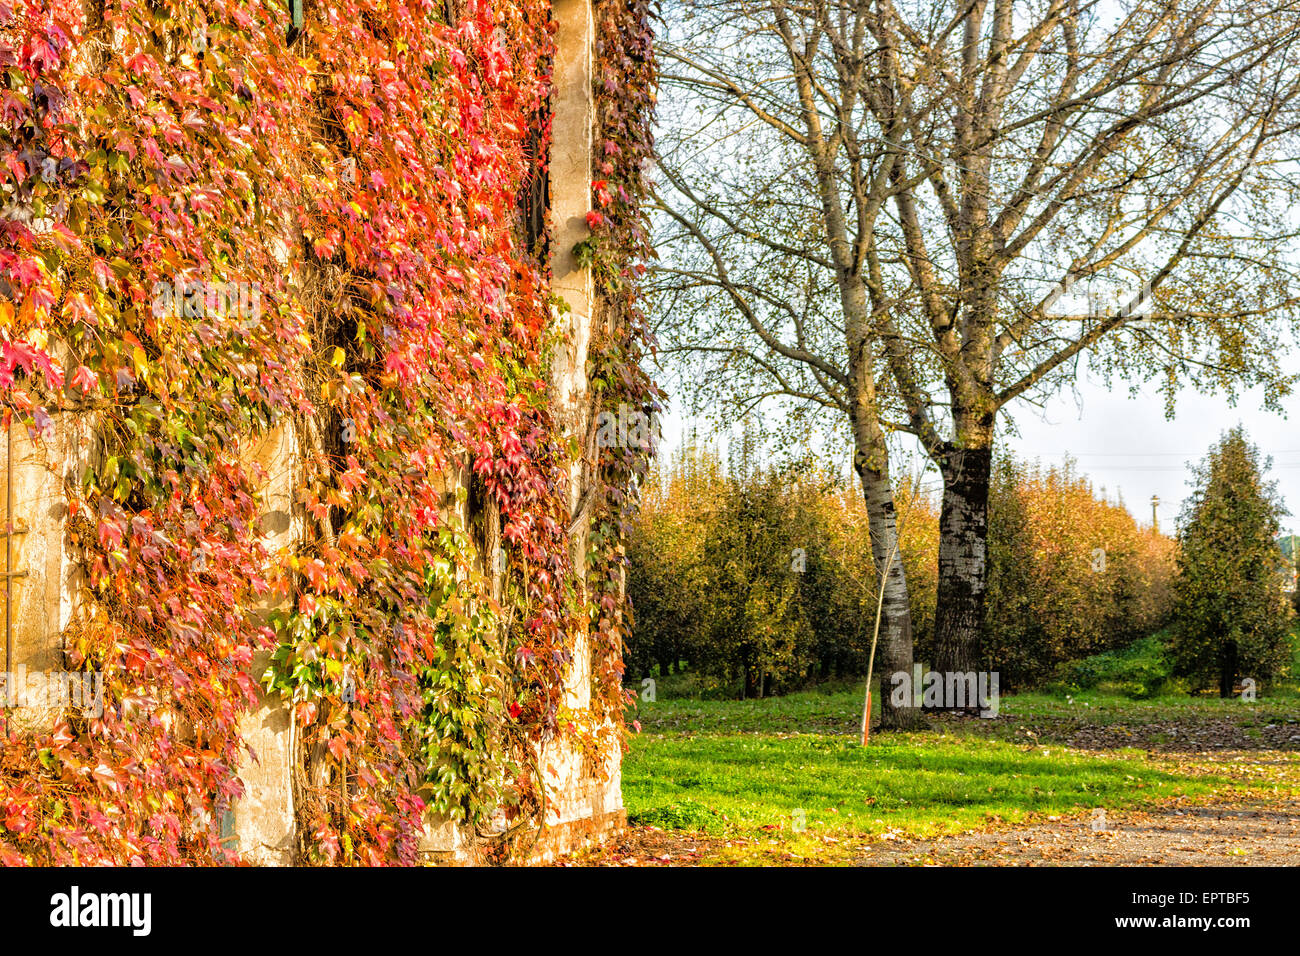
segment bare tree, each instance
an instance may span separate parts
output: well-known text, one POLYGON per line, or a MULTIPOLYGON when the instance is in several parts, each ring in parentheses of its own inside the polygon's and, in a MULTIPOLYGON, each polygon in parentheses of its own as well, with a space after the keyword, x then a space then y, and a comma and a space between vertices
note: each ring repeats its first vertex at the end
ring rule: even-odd
MULTIPOLYGON (((991 456, 998 413, 1013 400, 1037 401, 1078 373, 1081 362, 1107 376, 1159 381, 1170 403, 1180 385, 1229 391, 1260 384, 1274 406, 1296 380, 1279 362, 1300 322, 1295 255, 1296 133, 1300 120, 1300 0, 802 0, 720 0, 670 7, 663 66, 660 312, 668 354, 685 349, 714 368, 693 378, 699 398, 780 396, 797 409, 831 409, 851 424, 856 463, 873 513, 889 511, 888 431, 912 434, 943 475, 935 668, 966 671, 979 662, 991 456)), ((872 537, 889 538, 883 513, 872 537)))

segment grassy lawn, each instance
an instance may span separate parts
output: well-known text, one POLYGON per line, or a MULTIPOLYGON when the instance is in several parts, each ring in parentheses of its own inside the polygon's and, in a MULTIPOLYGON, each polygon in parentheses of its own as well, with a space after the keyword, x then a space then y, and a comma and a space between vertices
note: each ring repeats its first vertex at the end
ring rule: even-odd
POLYGON ((1140 701, 1095 694, 1061 697, 1026 695, 1003 698, 999 719, 935 720, 929 730, 905 734, 874 734, 868 749, 856 745, 861 689, 841 688, 755 701, 720 701, 662 697, 639 705, 641 727, 624 762, 624 797, 631 823, 708 835, 706 862, 850 862, 869 840, 932 835, 1075 815, 1087 816, 1094 807, 1123 808, 1176 799, 1203 800, 1230 794, 1300 792, 1300 732, 1295 698, 1253 703, 1182 697, 1140 701), (1263 734, 1265 746, 1282 748, 1242 753, 1237 744, 1263 734))

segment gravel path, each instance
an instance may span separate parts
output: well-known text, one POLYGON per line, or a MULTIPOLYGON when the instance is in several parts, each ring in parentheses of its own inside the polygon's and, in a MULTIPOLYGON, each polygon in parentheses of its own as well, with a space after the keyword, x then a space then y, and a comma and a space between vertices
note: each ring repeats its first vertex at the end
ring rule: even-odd
POLYGON ((1300 798, 1274 801, 1231 801, 1199 806, 1188 805, 1138 811, 1095 811, 1092 817, 1062 819, 1028 827, 994 832, 967 833, 936 839, 883 841, 873 844, 860 865, 1129 866, 1300 866, 1300 798))

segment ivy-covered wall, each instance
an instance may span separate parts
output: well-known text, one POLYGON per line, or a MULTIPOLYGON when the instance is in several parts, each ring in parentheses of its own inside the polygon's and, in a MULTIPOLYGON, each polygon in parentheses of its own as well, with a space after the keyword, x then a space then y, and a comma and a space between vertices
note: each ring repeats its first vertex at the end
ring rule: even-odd
POLYGON ((555 20, 547 0, 138 2, 122 0, 21 0, 0 6, 0 385, 7 425, 35 443, 68 444, 65 418, 77 421, 76 454, 58 459, 60 545, 82 572, 67 625, 48 636, 65 669, 101 675, 103 713, 70 706, 42 721, 8 720, 0 766, 0 863, 206 863, 248 857, 231 822, 250 799, 247 770, 284 756, 291 861, 330 864, 416 863, 428 857, 430 821, 445 821, 480 860, 527 856, 562 795, 546 766, 558 752, 593 780, 615 769, 622 735, 623 530, 649 448, 594 440, 601 411, 626 407, 651 415, 659 397, 639 366, 648 342, 635 294, 646 236, 640 205, 654 96, 648 8, 610 0, 593 7, 593 171, 585 237, 574 256, 593 278, 581 417, 561 422, 551 373, 572 332, 550 268, 556 259, 549 179, 555 20))

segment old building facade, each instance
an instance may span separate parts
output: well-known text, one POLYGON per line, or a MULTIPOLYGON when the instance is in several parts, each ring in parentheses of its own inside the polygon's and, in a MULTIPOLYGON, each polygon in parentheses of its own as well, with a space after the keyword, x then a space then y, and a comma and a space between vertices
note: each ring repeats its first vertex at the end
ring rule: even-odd
MULTIPOLYGON (((41 409, 33 420, 14 411, 4 456, 6 673, 58 673, 83 621, 103 612, 104 590, 93 588, 80 546, 95 530, 94 517, 76 513, 76 488, 88 471, 100 480, 117 466, 100 437, 109 423, 96 403, 66 397, 51 416, 41 409)), ((598 402, 589 383, 590 350, 601 307, 590 264, 576 250, 591 237, 592 183, 597 167, 596 21, 591 0, 554 0, 549 145, 539 165, 550 230, 546 241, 551 297, 547 397, 561 438, 579 449, 589 446, 598 402)), ((237 770, 241 794, 212 804, 222 845, 255 866, 303 863, 301 731, 290 699, 261 685, 272 651, 263 648, 244 669, 258 689, 256 703, 238 719, 242 758, 237 770)), ((623 824, 618 746, 597 753, 562 735, 542 735, 531 742, 546 791, 544 819, 531 822, 532 838, 513 843, 530 861, 548 860, 609 833, 623 824)), ((294 561, 315 520, 303 501, 311 457, 319 454, 325 423, 288 414, 260 429, 241 454, 250 473, 258 476, 259 543, 272 561, 294 561)), ((474 538, 476 566, 499 587, 501 522, 493 509, 475 517, 473 470, 467 465, 446 475, 441 521, 474 538)), ((493 830, 429 810, 416 853, 420 862, 464 864, 494 859, 493 830)), ((594 461, 580 453, 568 463, 569 551, 578 581, 583 580, 587 554, 594 461)), ((584 626, 572 633, 561 706, 568 719, 581 724, 592 707, 593 648, 584 626)), ((65 717, 59 707, 20 692, 5 711, 12 730, 39 734, 53 731, 65 717)), ((322 10, 308 3, 300 29, 324 28, 322 10)), ((288 604, 284 595, 268 597, 259 614, 269 615, 288 604)), ((289 230, 284 237, 285 259, 305 239, 289 230)), ((203 549, 195 549, 195 574, 207 571, 203 549)), ((610 725, 606 739, 617 740, 618 729, 610 725)), ((69 370, 79 360, 66 356, 69 370)), ((290 280, 311 283, 311 275, 290 280)))

